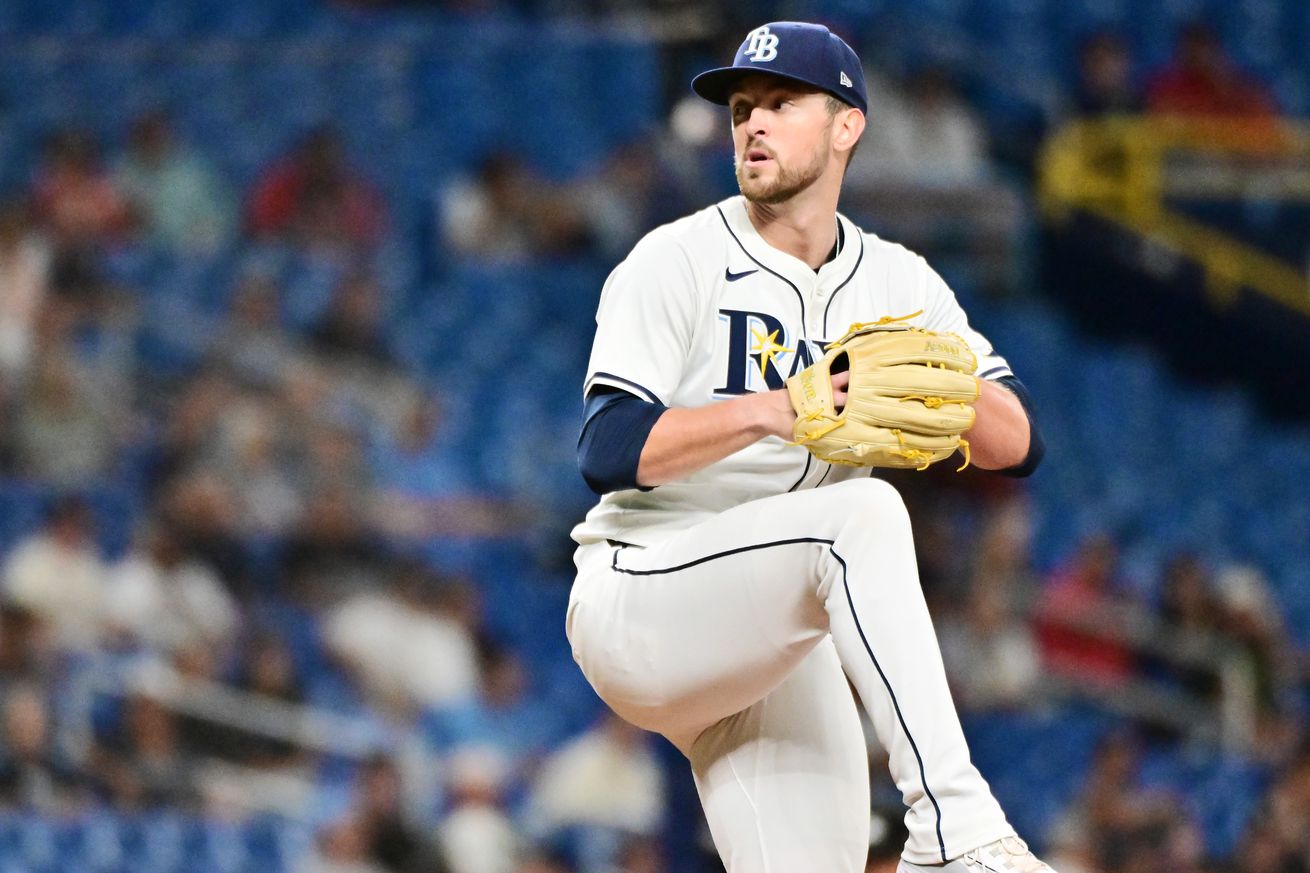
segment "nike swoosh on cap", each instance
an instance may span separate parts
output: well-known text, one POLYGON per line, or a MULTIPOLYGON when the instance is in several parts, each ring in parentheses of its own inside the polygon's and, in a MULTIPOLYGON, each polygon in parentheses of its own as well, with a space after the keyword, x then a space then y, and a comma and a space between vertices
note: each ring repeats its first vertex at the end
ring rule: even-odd
POLYGON ((725 268, 725 279, 730 282, 736 281, 747 276, 758 272, 758 269, 753 269, 737 273, 731 272, 730 268, 725 268))

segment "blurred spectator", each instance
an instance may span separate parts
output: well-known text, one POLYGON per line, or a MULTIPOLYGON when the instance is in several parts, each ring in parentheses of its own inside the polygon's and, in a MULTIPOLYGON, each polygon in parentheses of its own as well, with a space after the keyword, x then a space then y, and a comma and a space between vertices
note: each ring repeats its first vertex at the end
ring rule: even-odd
POLYGON ((1255 747, 1264 760, 1278 761, 1288 753, 1292 744, 1303 738, 1304 728, 1299 729, 1290 717, 1295 697, 1297 653, 1287 634, 1283 616, 1263 574, 1252 566, 1232 565, 1221 569, 1215 582, 1221 613, 1221 632, 1236 646, 1254 683, 1252 690, 1257 717, 1255 747))
POLYGON ((452 809, 439 824, 438 831, 444 858, 451 873, 513 873, 521 849, 519 835, 503 807, 503 785, 506 774, 503 763, 493 751, 475 746, 455 751, 450 762, 450 794, 453 799, 452 809))
POLYGON ((1177 799, 1165 793, 1143 789, 1138 783, 1141 749, 1138 739, 1129 732, 1111 733, 1100 743, 1080 795, 1066 811, 1064 820, 1059 824, 1059 842, 1088 846, 1099 867, 1113 871, 1121 870, 1143 850, 1156 853, 1156 869, 1176 869, 1162 861, 1178 828, 1190 825, 1182 816, 1177 799))
POLYGON ((127 229, 130 215, 126 199, 102 167, 97 143, 85 132, 67 130, 51 134, 44 144, 41 163, 34 177, 31 193, 35 215, 61 249, 82 250, 112 241, 127 229))
POLYGON ((876 72, 871 79, 877 98, 871 100, 871 122, 847 172, 848 184, 860 187, 875 180, 899 182, 924 187, 965 185, 979 181, 988 174, 986 133, 978 116, 958 94, 947 70, 929 67, 919 71, 909 79, 904 90, 876 72))
POLYGON ((439 579, 414 564, 402 569, 397 591, 366 590, 348 598, 327 613, 323 630, 326 646, 345 665, 375 701, 390 710, 402 713, 451 704, 471 697, 478 687, 479 677, 473 638, 473 616, 469 608, 460 608, 460 600, 470 595, 454 582, 439 579))
POLYGON ((316 351, 337 363, 346 362, 377 366, 392 366, 394 360, 386 344, 383 332, 382 308, 383 292, 377 280, 368 272, 358 272, 347 276, 339 283, 328 310, 311 332, 311 340, 316 351))
POLYGON ((1110 115, 1128 115, 1140 113, 1144 106, 1142 96, 1133 79, 1132 61, 1126 41, 1116 33, 1100 32, 1087 39, 1080 47, 1077 90, 1075 96, 1075 108, 1078 115, 1087 118, 1095 118, 1110 115))
POLYGON ((360 501, 368 496, 330 487, 310 496, 299 521, 286 540, 283 552, 283 576, 306 588, 298 593, 312 598, 347 593, 376 587, 385 576, 387 559, 383 542, 365 523, 360 501))
POLYGON ((1214 593, 1208 572, 1197 555, 1182 553, 1174 557, 1165 569, 1159 615, 1173 635, 1177 648, 1169 657, 1151 665, 1152 671, 1158 673, 1173 686, 1205 699, 1213 699, 1219 690, 1219 674, 1210 662, 1221 642, 1218 633, 1222 616, 1219 602, 1214 593))
POLYGON ((528 170, 519 160, 507 153, 494 153, 484 160, 473 179, 459 181, 446 188, 441 198, 441 216, 447 245, 457 253, 486 260, 505 261, 521 261, 532 255, 534 251, 532 221, 529 205, 535 181, 529 178, 528 170))
POLYGON ((975 575, 996 577, 1012 588, 1017 596, 1024 597, 1030 594, 1036 582, 1031 566, 1033 526, 1033 508, 1024 494, 1018 494, 991 501, 985 506, 985 518, 976 549, 973 571, 975 575))
MULTIPOLYGON (((224 684, 236 691, 259 697, 259 702, 250 707, 250 720, 239 718, 236 724, 199 714, 184 713, 178 720, 176 730, 185 753, 198 759, 229 762, 240 766, 230 771, 224 768, 196 775, 207 800, 221 797, 244 798, 237 803, 276 806, 308 760, 304 746, 275 732, 248 730, 244 725, 277 725, 276 710, 264 705, 281 703, 295 706, 304 703, 305 695, 285 642, 273 633, 260 631, 245 639, 234 659, 202 643, 174 651, 171 666, 174 673, 170 678, 192 683, 193 692, 202 696, 215 684, 224 684), (240 774, 239 785, 224 785, 228 771, 240 774), (279 796, 278 800, 258 796, 266 790, 279 796)), ((281 722, 284 729, 295 730, 289 720, 281 722)))
POLYGON ((47 304, 41 326, 45 328, 45 320, 52 316, 56 334, 81 321, 93 316, 105 297, 106 285, 102 269, 102 253, 86 244, 80 246, 60 245, 53 248, 47 304))
POLYGON ((578 193, 591 235, 596 241, 599 255, 609 261, 619 261, 645 233, 686 213, 693 205, 682 193, 678 178, 665 162, 659 130, 650 130, 638 138, 618 146, 610 155, 598 174, 584 183, 578 193))
POLYGON ((369 836, 366 825, 356 815, 343 815, 322 826, 318 831, 312 851, 293 866, 294 873, 392 873, 369 857, 369 836))
POLYGON ((1193 22, 1181 28, 1177 37, 1174 56, 1166 67, 1156 73, 1148 87, 1148 107, 1154 113, 1163 115, 1268 118, 1277 114, 1276 103, 1266 86, 1240 69, 1224 48, 1216 31, 1207 23, 1193 22))
POLYGON ((226 648, 236 630, 240 615, 239 609, 213 569, 184 552, 176 534, 166 526, 157 522, 146 524, 139 532, 132 550, 109 570, 106 588, 106 615, 112 626, 149 647, 168 652, 186 645, 202 644, 221 651, 226 648))
POLYGON ((907 504, 915 521, 913 533, 922 587, 931 611, 949 611, 957 608, 967 596, 971 577, 969 563, 972 548, 965 544, 966 532, 956 519, 959 504, 931 489, 913 489, 906 492, 907 504))
POLYGON ((380 490, 406 496, 418 501, 430 501, 469 490, 468 476, 463 466, 450 455, 455 447, 441 438, 443 408, 438 397, 428 396, 414 399, 394 434, 385 431, 378 434, 371 455, 372 473, 380 490))
POLYGON ((987 135, 979 115, 961 98, 947 70, 929 67, 915 73, 903 90, 875 72, 870 74, 870 123, 847 169, 842 208, 890 238, 932 258, 962 245, 979 266, 985 282, 996 287, 1008 281, 1025 209, 1016 190, 994 178, 989 160, 987 135))
POLYGON ((574 826, 609 829, 629 834, 652 835, 659 827, 665 804, 664 775, 649 745, 649 736, 607 711, 598 724, 551 755, 542 767, 532 791, 531 806, 536 828, 545 834, 574 826))
POLYGON ((273 275, 251 269, 240 278, 234 291, 231 313, 208 351, 210 359, 226 368, 227 372, 245 384, 257 387, 271 387, 280 382, 286 372, 297 364, 300 354, 295 338, 280 325, 278 307, 279 287, 273 275))
POLYGON ((167 807, 191 807, 196 801, 193 779, 194 764, 180 746, 177 717, 156 699, 135 693, 125 700, 120 729, 108 748, 100 750, 96 770, 114 805, 122 809, 157 809, 167 807))
POLYGON ((237 387, 217 366, 199 370, 163 407, 158 442, 154 449, 149 472, 153 491, 161 490, 181 477, 194 472, 198 458, 211 451, 218 420, 224 410, 238 395, 237 387))
POLYGON ((366 475, 360 440, 364 434, 391 431, 398 427, 410 405, 416 401, 420 391, 406 374, 392 368, 363 365, 360 359, 350 360, 320 356, 305 360, 284 374, 277 397, 287 433, 308 435, 310 439, 299 438, 308 451, 302 454, 304 485, 311 490, 345 485, 362 498, 366 496, 362 480, 366 475))
POLYGON ((1040 660, 1033 635, 1010 601, 1010 587, 1004 578, 980 576, 975 578, 963 616, 949 615, 942 620, 939 633, 943 658, 952 683, 954 697, 961 708, 979 710, 1021 706, 1030 700, 1032 692, 1040 677, 1040 660))
POLYGON ((51 650, 51 641, 43 634, 41 620, 24 607, 0 600, 0 695, 16 683, 47 681, 51 680, 57 653, 51 650))
MULTIPOLYGON (((664 165, 674 176, 673 181, 679 198, 688 205, 683 214, 699 203, 714 202, 739 193, 733 166, 733 148, 730 138, 723 136, 723 126, 727 120, 726 110, 710 104, 697 95, 688 93, 676 102, 669 114, 667 132, 661 141, 665 155, 664 165)), ((726 51, 730 56, 736 49, 730 46, 726 51)))
POLYGON ((116 181, 143 229, 153 242, 168 248, 192 252, 213 252, 231 237, 235 224, 232 195, 206 161, 194 151, 179 143, 167 116, 158 110, 141 115, 132 125, 127 151, 117 170, 116 181))
POLYGON ((625 840, 619 851, 617 868, 620 873, 662 873, 663 869, 662 857, 657 841, 651 837, 634 837, 625 840))
POLYGON ((592 243, 574 193, 560 189, 535 175, 513 152, 501 151, 487 156, 472 179, 455 181, 443 191, 440 200, 441 218, 447 244, 457 253, 478 260, 501 262, 520 262, 533 257, 580 254, 592 243))
POLYGON ((258 237, 280 238, 310 249, 345 250, 371 249, 381 242, 387 223, 385 204, 376 189, 350 165, 340 136, 333 128, 324 126, 312 131, 287 155, 265 170, 255 184, 248 202, 248 222, 251 233, 258 237))
POLYGON ((368 474, 360 442, 355 430, 342 425, 322 424, 312 429, 302 437, 304 444, 300 452, 300 468, 296 476, 299 486, 314 491, 336 491, 349 494, 370 495, 369 505, 358 507, 372 516, 371 495, 374 486, 368 474))
POLYGON ((574 873, 573 869, 568 864, 566 860, 555 853, 540 850, 529 853, 515 869, 513 873, 574 873))
POLYGON ((1115 577, 1119 550, 1108 536, 1098 535, 1084 541, 1069 564, 1056 572, 1046 583, 1037 606, 1037 632, 1044 659, 1049 669, 1075 680, 1112 685, 1126 681, 1133 673, 1135 662, 1131 647, 1119 638, 1127 603, 1122 597, 1115 577))
POLYGON ((362 822, 369 836, 369 857, 391 873, 449 873, 444 860, 428 838, 405 814, 401 786, 401 775, 395 763, 384 755, 367 760, 361 769, 359 784, 359 805, 362 822))
POLYGON ((0 205, 0 389, 7 395, 12 391, 14 383, 23 376, 33 355, 36 322, 47 294, 51 270, 51 253, 49 245, 35 230, 23 205, 15 201, 0 205))
POLYGON ((433 712, 427 720, 428 739, 439 748, 481 747, 494 750, 504 765, 506 790, 517 790, 531 777, 552 743, 559 738, 563 729, 560 718, 546 701, 530 692, 524 665, 512 649, 484 640, 478 648, 478 667, 482 680, 476 695, 433 712))
POLYGON ((1305 747, 1299 756, 1283 769, 1271 787, 1264 806, 1256 815, 1237 857, 1244 857, 1248 852, 1254 857, 1241 868, 1241 873, 1251 870, 1296 871, 1303 873, 1310 868, 1310 747, 1305 747), (1260 865, 1255 861, 1262 857, 1269 859, 1260 865))
MULTIPOLYGON (((201 689, 208 684, 240 679, 244 660, 238 664, 235 678, 225 675, 228 664, 220 663, 218 653, 202 643, 179 648, 171 654, 171 661, 165 665, 147 661, 138 665, 136 676, 144 688, 148 682, 170 682, 179 680, 201 689)), ((239 729, 213 720, 200 713, 180 715, 178 726, 179 741, 188 754, 198 759, 242 760, 248 735, 239 729)), ((251 778, 254 770, 246 769, 242 773, 255 788, 244 786, 236 793, 248 797, 259 789, 260 782, 251 778)), ((208 799, 213 793, 208 773, 201 777, 204 784, 200 790, 208 799)), ((217 792, 220 797, 224 791, 221 787, 217 792)))
POLYGON ((1234 853, 1234 862, 1230 869, 1236 873, 1309 873, 1310 863, 1305 859, 1308 852, 1303 845, 1303 836, 1288 839, 1271 823, 1257 815, 1243 835, 1234 853))
POLYGON ((66 650, 84 652, 92 650, 99 640, 105 613, 106 569, 93 537, 89 510, 81 500, 66 498, 55 503, 41 528, 15 546, 4 567, 4 591, 6 600, 28 611, 52 630, 59 645, 66 650))
POLYGON ((1205 861, 1205 838, 1198 824, 1178 815, 1158 838, 1133 839, 1122 854, 1123 858, 1115 868, 1123 873, 1153 873, 1165 868, 1172 873, 1207 873, 1212 869, 1205 861))
POLYGON ((507 528, 507 521, 517 515, 514 508, 495 501, 479 493, 467 467, 455 454, 456 445, 442 430, 443 407, 438 396, 414 397, 394 430, 375 431, 368 455, 371 476, 379 493, 380 522, 391 537, 408 539, 436 536, 501 536, 507 528))
POLYGON ((276 402, 249 392, 236 400, 222 413, 207 466, 222 478, 237 508, 240 533, 262 537, 283 535, 293 527, 302 512, 304 499, 303 490, 313 485, 298 478, 292 456, 298 440, 286 430, 276 402))
POLYGON ((277 398, 284 426, 292 434, 304 434, 323 424, 333 425, 359 411, 359 407, 354 405, 342 380, 334 377, 334 372, 327 362, 306 358, 298 365, 282 373, 277 389, 277 398))
MULTIPOLYGON (((305 703, 305 695, 286 642, 274 632, 261 632, 245 645, 235 684, 238 689, 274 701, 295 705, 305 703)), ((244 765, 260 768, 281 768, 301 763, 304 757, 302 749, 293 742, 279 738, 233 731, 218 750, 244 765)))
POLYGON ((112 374, 90 372, 61 347, 44 351, 35 361, 30 381, 20 398, 13 425, 14 449, 20 472, 24 475, 64 488, 83 486, 109 472, 117 454, 119 438, 116 417, 123 411, 114 405, 118 399, 104 390, 103 379, 112 374))
POLYGON ((49 707, 37 687, 15 686, 3 699, 0 745, 0 809, 18 809, 54 814, 64 813, 81 801, 85 780, 56 751, 53 743, 49 707))
POLYGON ((1047 851, 1050 857, 1049 863, 1061 873, 1109 873, 1096 863, 1095 852, 1085 828, 1067 818, 1063 824, 1054 828, 1047 838, 1049 847, 1047 851))
POLYGON ((238 508, 230 491, 219 478, 207 473, 194 472, 171 481, 158 501, 161 522, 169 525, 180 542, 182 550, 216 570, 219 576, 233 593, 241 596, 246 582, 246 554, 242 543, 238 538, 238 508))

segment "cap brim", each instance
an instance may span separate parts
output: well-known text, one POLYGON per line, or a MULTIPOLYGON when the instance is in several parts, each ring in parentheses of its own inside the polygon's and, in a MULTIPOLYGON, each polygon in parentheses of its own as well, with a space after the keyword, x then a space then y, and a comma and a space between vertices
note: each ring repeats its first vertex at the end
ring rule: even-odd
POLYGON ((816 83, 801 77, 765 69, 752 69, 748 67, 731 66, 713 69, 702 73, 693 78, 691 86, 695 93, 710 102, 726 106, 729 102, 736 85, 741 79, 753 74, 761 74, 804 84, 823 92, 828 93, 827 89, 816 83))

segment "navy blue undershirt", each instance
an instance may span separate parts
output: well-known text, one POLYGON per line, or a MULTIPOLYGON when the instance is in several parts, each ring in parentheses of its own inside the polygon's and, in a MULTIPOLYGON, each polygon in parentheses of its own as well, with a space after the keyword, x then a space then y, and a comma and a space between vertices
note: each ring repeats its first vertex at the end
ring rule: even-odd
POLYGON ((584 480, 596 494, 636 488, 644 491, 652 489, 637 485, 637 470, 642 450, 655 423, 668 407, 649 401, 621 389, 606 385, 596 385, 589 392, 584 405, 584 421, 578 444, 578 463, 584 480))

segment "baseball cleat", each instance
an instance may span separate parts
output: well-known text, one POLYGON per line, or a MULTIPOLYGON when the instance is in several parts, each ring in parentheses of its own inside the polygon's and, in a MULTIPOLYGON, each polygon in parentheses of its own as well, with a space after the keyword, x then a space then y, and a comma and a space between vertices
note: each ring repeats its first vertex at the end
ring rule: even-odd
POLYGON ((896 873, 1057 873, 1051 867, 1035 857, 1024 841, 1017 837, 1008 837, 975 849, 944 865, 932 866, 917 865, 901 859, 896 873))

